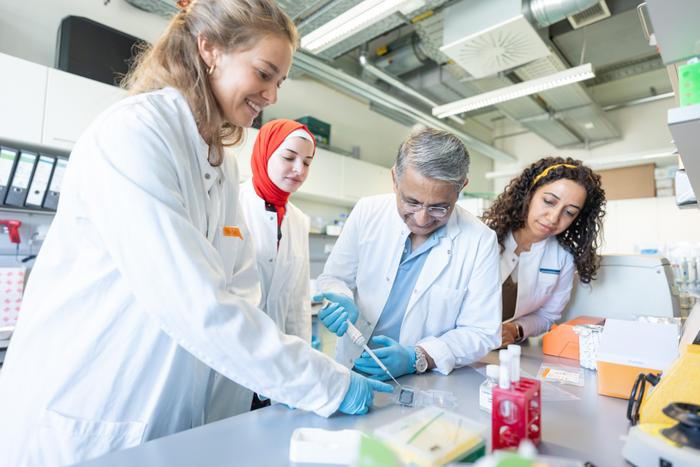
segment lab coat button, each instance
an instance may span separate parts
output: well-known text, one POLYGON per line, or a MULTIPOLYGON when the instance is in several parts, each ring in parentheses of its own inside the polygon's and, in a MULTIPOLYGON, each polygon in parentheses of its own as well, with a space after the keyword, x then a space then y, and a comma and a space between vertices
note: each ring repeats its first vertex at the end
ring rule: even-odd
POLYGON ((212 176, 208 173, 205 173, 204 175, 205 179, 209 180, 211 177, 212 176))

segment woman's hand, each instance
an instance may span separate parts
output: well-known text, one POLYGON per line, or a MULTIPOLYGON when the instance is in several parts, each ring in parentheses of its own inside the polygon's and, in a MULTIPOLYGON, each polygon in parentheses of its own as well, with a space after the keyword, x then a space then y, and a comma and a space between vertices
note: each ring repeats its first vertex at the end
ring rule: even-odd
POLYGON ((506 348, 507 346, 516 342, 519 333, 517 324, 513 322, 502 323, 502 343, 501 348, 506 348))

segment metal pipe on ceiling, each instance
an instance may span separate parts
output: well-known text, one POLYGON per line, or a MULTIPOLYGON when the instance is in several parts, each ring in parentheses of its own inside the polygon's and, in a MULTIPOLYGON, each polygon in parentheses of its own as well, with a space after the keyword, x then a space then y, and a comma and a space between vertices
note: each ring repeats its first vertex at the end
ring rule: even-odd
POLYGON ((602 110, 607 111, 617 110, 618 109, 657 101, 669 98, 673 98, 675 96, 674 92, 665 93, 632 100, 617 104, 613 104, 603 107, 602 106, 602 110))
POLYGON ((451 132, 459 138, 472 149, 494 160, 502 162, 510 162, 517 161, 515 157, 468 134, 399 99, 387 94, 357 78, 353 77, 342 71, 334 68, 313 56, 297 50, 294 60, 294 67, 332 87, 401 113, 417 123, 451 132))
MULTIPOLYGON (((379 69, 368 61, 367 57, 364 54, 360 56, 359 61, 365 71, 396 88, 402 92, 415 98, 431 107, 435 107, 439 104, 412 88, 393 76, 379 69)), ((450 119, 461 125, 465 124, 464 120, 456 116, 451 116, 450 119)))

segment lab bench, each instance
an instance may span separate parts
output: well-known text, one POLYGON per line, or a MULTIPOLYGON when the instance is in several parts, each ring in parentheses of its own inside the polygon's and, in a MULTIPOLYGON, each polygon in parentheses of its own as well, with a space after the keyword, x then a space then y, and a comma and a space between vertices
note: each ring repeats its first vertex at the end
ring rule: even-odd
MULTIPOLYGON (((234 417, 148 442, 140 446, 110 454, 78 465, 86 467, 114 467, 128 465, 146 465, 150 467, 230 466, 293 465, 289 461, 289 443, 293 430, 300 427, 312 427, 330 430, 355 429, 370 433, 376 428, 419 409, 401 407, 393 404, 388 394, 377 394, 374 408, 365 416, 354 416, 337 414, 326 419, 302 410, 292 410, 281 404, 234 417)), ((585 387, 565 385, 559 387, 579 397, 579 400, 552 402, 543 399, 542 424, 542 442, 539 451, 543 454, 573 458, 591 462, 599 467, 610 467, 627 465, 622 456, 623 441, 621 437, 627 433, 628 425, 625 417, 626 401, 597 395, 596 372, 585 370, 585 387)), ((467 367, 456 370, 446 377, 435 373, 405 376, 399 379, 400 384, 422 389, 432 389, 454 392, 459 406, 451 410, 490 426, 490 415, 479 409, 479 386, 485 377, 473 368, 467 367)), ((524 347, 521 365, 523 371, 534 376, 543 361, 541 347, 524 347)), ((568 363, 573 361, 544 356, 547 364, 568 363)), ((493 351, 482 362, 497 363, 497 355, 493 351)))

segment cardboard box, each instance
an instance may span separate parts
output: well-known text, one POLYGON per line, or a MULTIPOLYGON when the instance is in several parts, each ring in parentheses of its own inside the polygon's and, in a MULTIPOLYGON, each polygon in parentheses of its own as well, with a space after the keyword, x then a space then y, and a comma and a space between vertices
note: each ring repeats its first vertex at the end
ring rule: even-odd
POLYGON ((565 358, 579 360, 579 337, 573 332, 573 327, 577 325, 590 324, 601 324, 605 321, 603 318, 584 316, 579 317, 558 325, 554 325, 550 331, 543 336, 543 353, 549 355, 565 358))
POLYGON ((678 356, 679 327, 675 324, 666 324, 610 319, 606 320, 603 331, 597 359, 598 379, 598 394, 628 399, 635 380, 640 373, 660 373, 673 362, 678 356))

